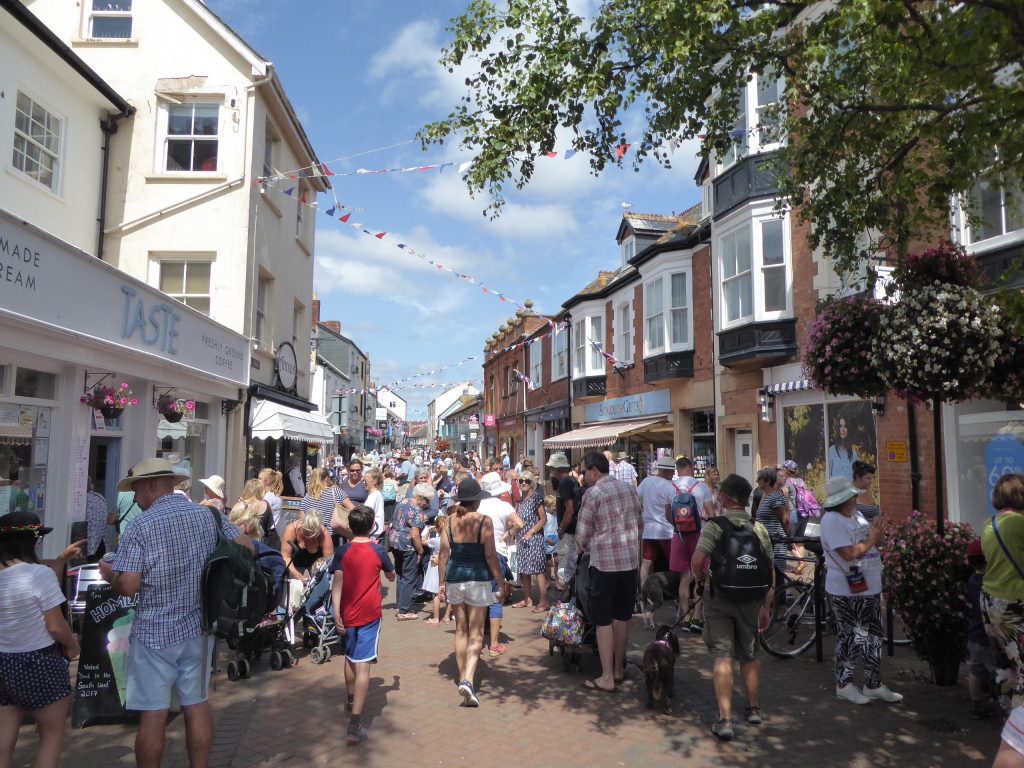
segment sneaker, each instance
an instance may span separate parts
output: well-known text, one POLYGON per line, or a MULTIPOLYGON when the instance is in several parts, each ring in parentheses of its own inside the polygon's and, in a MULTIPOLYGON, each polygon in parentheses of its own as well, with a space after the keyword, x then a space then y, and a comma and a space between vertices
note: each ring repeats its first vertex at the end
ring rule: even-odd
POLYGON ((697 634, 702 634, 704 626, 704 619, 693 618, 690 622, 688 627, 690 632, 697 634))
POLYGON ((458 685, 458 691, 463 699, 463 705, 467 707, 479 707, 479 702, 472 685, 470 681, 464 680, 458 685))
POLYGON ((762 724, 762 719, 759 706, 746 706, 744 709, 744 713, 748 724, 754 725, 758 725, 762 724))
POLYGON ((836 693, 837 698, 859 705, 869 704, 871 699, 864 695, 857 687, 851 683, 839 688, 837 686, 836 693))
POLYGON ((358 727, 351 725, 347 727, 346 738, 346 743, 350 745, 356 745, 368 738, 368 732, 366 727, 358 727))
POLYGON ((719 719, 711 725, 711 729, 714 735, 723 741, 731 741, 734 737, 734 731, 730 720, 719 719))
POLYGON ((869 688, 865 686, 863 689, 863 696, 869 699, 879 700, 889 703, 897 703, 903 700, 903 696, 890 690, 886 685, 882 684, 875 688, 869 688))

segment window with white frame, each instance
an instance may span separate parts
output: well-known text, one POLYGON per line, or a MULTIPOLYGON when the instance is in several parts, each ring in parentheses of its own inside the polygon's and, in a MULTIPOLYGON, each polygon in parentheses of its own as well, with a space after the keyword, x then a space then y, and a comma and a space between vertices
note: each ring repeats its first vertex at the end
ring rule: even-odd
POLYGON ((646 285, 644 301, 645 325, 645 348, 648 354, 662 350, 665 344, 664 327, 664 299, 663 278, 659 277, 646 285))
POLYGON ((131 40, 133 23, 132 14, 132 0, 91 0, 87 24, 86 36, 91 39, 106 40, 131 40))
POLYGON ((19 90, 17 93, 12 161, 14 168, 56 193, 59 189, 61 164, 60 160, 63 128, 63 120, 43 107, 31 97, 19 90))
POLYGON ((559 325, 552 333, 552 357, 551 380, 554 381, 565 377, 568 372, 567 347, 567 332, 564 326, 559 325))
POLYGON ((257 280, 257 286, 255 306, 255 324, 253 337, 256 341, 266 343, 268 340, 268 313, 270 297, 271 283, 271 278, 260 273, 257 280))
POLYGON ((782 128, 785 82, 773 69, 760 74, 752 74, 738 97, 737 118, 730 130, 732 143, 729 149, 719 160, 720 170, 727 169, 749 154, 773 150, 784 138, 782 128))
POLYGON ((616 314, 617 337, 614 351, 617 358, 624 363, 629 363, 633 361, 633 330, 631 301, 619 305, 616 314))
POLYGON ((529 377, 533 384, 537 386, 542 386, 542 367, 543 345, 541 338, 535 338, 529 345, 529 354, 530 368, 529 377))
POLYGON ((700 219, 702 221, 710 217, 713 212, 713 186, 709 178, 702 186, 702 195, 700 219))
POLYGON ((750 237, 750 226, 748 225, 722 238, 720 251, 722 263, 722 291, 724 306, 724 317, 726 324, 753 317, 752 259, 750 237))
POLYGON ((164 169, 169 172, 216 172, 218 168, 219 134, 219 121, 220 107, 217 103, 188 102, 179 104, 167 104, 166 111, 165 161, 164 169))
POLYGON ((781 123, 782 117, 780 107, 781 100, 784 92, 784 81, 773 71, 768 71, 756 76, 756 91, 757 103, 756 112, 759 149, 763 151, 768 146, 780 143, 782 136, 781 123))
POLYGON ((586 322, 584 318, 575 322, 573 326, 573 376, 581 376, 585 374, 586 356, 585 352, 587 343, 586 338, 586 322))
POLYGON ((206 260, 160 260, 159 265, 159 287, 162 292, 209 316, 210 310, 211 261, 206 260))
POLYGON ((604 340, 603 335, 603 318, 600 316, 592 316, 588 318, 589 324, 590 336, 589 338, 591 343, 587 343, 591 350, 590 359, 590 366, 593 373, 598 373, 603 372, 605 368, 603 356, 601 354, 604 340), (596 348, 594 342, 598 345, 596 348))
POLYGON ((730 131, 732 142, 729 149, 723 157, 721 162, 722 168, 727 168, 733 165, 739 160, 746 156, 748 150, 747 131, 747 96, 745 88, 740 94, 738 100, 738 111, 736 119, 730 131))
POLYGON ((1019 179, 1005 181, 997 176, 989 174, 981 177, 972 187, 961 207, 961 241, 967 245, 1003 235, 1024 228, 1024 209, 1022 205, 1019 179))
POLYGON ((265 125, 263 177, 273 177, 275 169, 279 161, 280 141, 273 129, 271 124, 268 120, 265 125))
POLYGON ((622 265, 624 266, 635 256, 636 242, 634 236, 630 236, 622 241, 621 246, 622 265))
POLYGON ((761 222, 761 264, 764 305, 765 312, 782 312, 787 309, 788 303, 783 223, 782 219, 770 219, 761 222))
POLYGON ((684 271, 670 275, 670 327, 671 331, 670 342, 673 346, 685 346, 690 344, 690 337, 688 275, 684 271))
POLYGON ((305 307, 300 303, 296 301, 293 306, 292 339, 293 344, 298 344, 299 332, 303 325, 302 321, 305 307))

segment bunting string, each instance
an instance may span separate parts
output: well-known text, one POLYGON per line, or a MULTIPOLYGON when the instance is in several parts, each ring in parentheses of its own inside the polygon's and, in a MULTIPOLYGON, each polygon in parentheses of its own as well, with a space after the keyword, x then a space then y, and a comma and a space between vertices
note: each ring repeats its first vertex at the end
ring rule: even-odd
POLYGON ((587 339, 592 346, 594 350, 598 352, 603 358, 617 368, 625 366, 626 364, 619 360, 613 355, 605 351, 601 343, 591 339, 588 337, 587 339))
POLYGON ((442 382, 410 384, 395 387, 389 386, 358 388, 344 388, 335 390, 335 394, 370 394, 375 395, 385 389, 391 391, 417 389, 421 389, 450 388, 467 384, 478 385, 483 385, 483 380, 463 380, 454 382, 442 382))
POLYGON ((525 384, 527 391, 531 392, 537 389, 539 385, 534 383, 528 376, 517 369, 513 368, 513 372, 516 378, 525 384))

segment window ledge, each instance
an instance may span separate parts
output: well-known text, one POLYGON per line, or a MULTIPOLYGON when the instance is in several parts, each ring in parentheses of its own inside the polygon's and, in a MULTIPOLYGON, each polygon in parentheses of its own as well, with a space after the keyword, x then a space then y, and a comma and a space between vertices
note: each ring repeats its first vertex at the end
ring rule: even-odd
POLYGON ((171 172, 167 173, 150 174, 145 176, 144 179, 147 183, 200 183, 225 182, 229 179, 226 174, 214 172, 171 172))
MULTIPOLYGON (((8 165, 6 169, 8 173, 29 186, 34 190, 50 196, 55 200, 63 204, 67 201, 59 194, 35 179, 12 166, 8 165)), ((60 181, 60 175, 58 170, 58 181, 60 181)), ((63 158, 59 158, 59 162, 63 160, 63 158)))
POLYGON ((261 191, 259 196, 263 201, 277 217, 278 219, 282 219, 283 217, 282 211, 272 197, 272 192, 265 187, 261 187, 261 191))
POLYGON ((133 37, 128 39, 116 38, 76 38, 71 40, 71 47, 110 47, 133 48, 138 47, 139 42, 138 38, 133 37))
POLYGON ((297 244, 304 253, 308 256, 312 257, 312 250, 310 246, 306 243, 304 238, 297 236, 296 235, 295 240, 297 244))

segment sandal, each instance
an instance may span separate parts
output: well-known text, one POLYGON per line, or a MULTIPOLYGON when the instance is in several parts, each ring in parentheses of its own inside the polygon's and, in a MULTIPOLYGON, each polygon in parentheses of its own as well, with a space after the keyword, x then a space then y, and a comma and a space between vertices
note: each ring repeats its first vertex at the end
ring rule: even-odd
POLYGON ((616 692, 617 688, 606 688, 600 685, 593 679, 588 679, 583 682, 582 687, 588 690, 601 692, 608 694, 612 694, 616 692))
POLYGON ((431 625, 437 625, 441 623, 439 619, 429 618, 425 620, 425 623, 431 625))
POLYGON ((550 605, 546 606, 537 605, 532 608, 532 613, 547 613, 550 609, 550 605))
POLYGON ((712 733, 717 737, 723 741, 731 741, 734 736, 734 731, 732 725, 732 721, 720 718, 713 723, 711 727, 712 733))
POLYGON ((530 607, 533 605, 532 601, 521 600, 520 602, 514 603, 511 607, 515 608, 519 608, 530 607))

